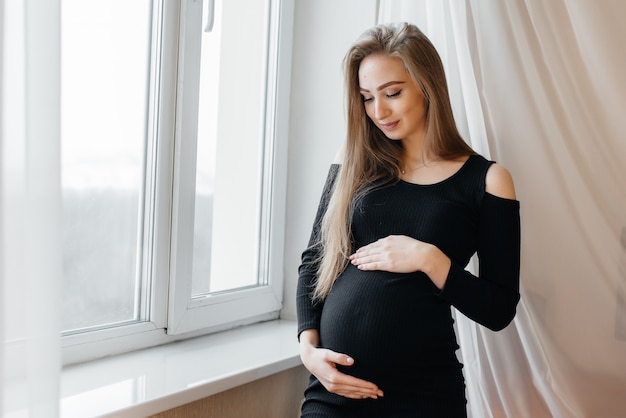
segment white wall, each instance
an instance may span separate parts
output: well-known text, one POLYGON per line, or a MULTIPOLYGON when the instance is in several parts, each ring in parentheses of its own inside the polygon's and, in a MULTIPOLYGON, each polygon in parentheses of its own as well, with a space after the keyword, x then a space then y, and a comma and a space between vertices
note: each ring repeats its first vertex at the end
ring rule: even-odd
POLYGON ((365 30, 375 24, 376 0, 295 0, 289 150, 286 221, 285 277, 283 318, 295 319, 295 292, 300 256, 307 244, 318 203, 329 166, 344 138, 345 130, 344 92, 342 70, 342 60, 351 43, 365 30))

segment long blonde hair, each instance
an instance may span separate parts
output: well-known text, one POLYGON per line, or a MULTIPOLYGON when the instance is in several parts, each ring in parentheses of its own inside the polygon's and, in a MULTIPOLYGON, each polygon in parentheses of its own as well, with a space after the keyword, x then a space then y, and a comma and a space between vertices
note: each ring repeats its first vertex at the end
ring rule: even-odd
POLYGON ((363 33, 348 51, 343 61, 347 103, 347 133, 342 164, 322 225, 320 237, 321 255, 314 295, 314 299, 323 300, 328 295, 336 279, 347 266, 349 255, 353 252, 352 243, 351 219, 354 207, 362 196, 372 189, 372 184, 379 186, 397 181, 400 174, 400 166, 403 150, 401 142, 389 140, 367 116, 360 91, 358 75, 360 64, 366 56, 377 54, 400 57, 409 76, 421 89, 427 104, 425 150, 438 158, 449 159, 474 153, 459 134, 453 117, 443 65, 436 50, 428 38, 414 25, 402 23, 376 26, 363 33))

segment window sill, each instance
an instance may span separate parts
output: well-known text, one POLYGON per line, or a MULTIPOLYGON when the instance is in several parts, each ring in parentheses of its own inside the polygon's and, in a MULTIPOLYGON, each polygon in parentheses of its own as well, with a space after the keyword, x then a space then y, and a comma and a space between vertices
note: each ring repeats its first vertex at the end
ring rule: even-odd
POLYGON ((61 417, 132 417, 156 414, 300 365, 298 345, 296 337, 296 325, 295 321, 275 320, 201 337, 68 367, 62 373, 61 417))

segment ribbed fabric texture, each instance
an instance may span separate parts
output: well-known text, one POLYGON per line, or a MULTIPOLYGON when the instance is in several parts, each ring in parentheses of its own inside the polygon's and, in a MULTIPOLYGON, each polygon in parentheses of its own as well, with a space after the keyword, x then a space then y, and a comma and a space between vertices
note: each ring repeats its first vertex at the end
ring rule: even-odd
POLYGON ((365 273, 350 265, 336 281, 324 303, 312 304, 310 297, 316 276, 318 249, 316 245, 319 228, 340 166, 331 166, 314 225, 309 247, 303 253, 297 295, 298 333, 311 328, 319 330, 321 346, 352 356, 356 364, 341 371, 376 383, 385 393, 385 397, 377 400, 351 400, 329 393, 312 376, 303 407, 303 417, 465 417, 464 379, 455 352, 458 348, 450 309, 451 305, 475 321, 494 330, 502 329, 512 320, 519 297, 519 254, 520 242, 519 205, 517 201, 498 198, 485 192, 485 176, 491 162, 475 154, 452 177, 433 185, 417 185, 401 181, 370 191, 358 204, 352 220, 355 249, 392 234, 405 235, 434 244, 451 258, 452 266, 444 289, 440 292, 422 272, 400 274, 378 271, 365 273), (479 278, 464 270, 476 251, 480 260, 479 278))

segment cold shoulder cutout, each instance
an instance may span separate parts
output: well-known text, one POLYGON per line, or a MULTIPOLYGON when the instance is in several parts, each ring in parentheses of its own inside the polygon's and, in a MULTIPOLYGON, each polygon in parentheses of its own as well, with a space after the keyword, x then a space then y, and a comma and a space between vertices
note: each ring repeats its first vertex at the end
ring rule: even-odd
POLYGON ((504 167, 494 162, 489 168, 486 175, 486 192, 495 196, 507 199, 516 200, 516 195, 512 177, 508 170, 504 167))

